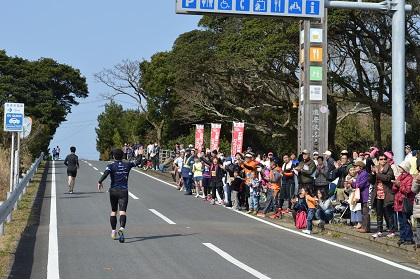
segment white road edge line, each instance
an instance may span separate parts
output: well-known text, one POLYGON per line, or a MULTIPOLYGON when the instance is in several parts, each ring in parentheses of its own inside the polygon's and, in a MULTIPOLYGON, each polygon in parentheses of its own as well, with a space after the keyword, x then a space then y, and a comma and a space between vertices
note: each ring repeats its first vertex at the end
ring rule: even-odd
POLYGON ((56 183, 55 164, 55 160, 52 163, 52 176, 51 189, 50 212, 49 237, 48 255, 47 272, 47 279, 59 279, 59 263, 58 244, 57 221, 57 216, 56 193, 56 183))
POLYGON ((321 238, 310 235, 305 234, 276 224, 270 222, 250 215, 246 213, 236 210, 231 209, 231 210, 240 214, 269 225, 285 231, 299 235, 303 237, 313 239, 327 244, 333 246, 361 255, 362 255, 375 260, 397 268, 419 275, 420 275, 420 271, 413 268, 402 265, 397 263, 375 255, 366 252, 350 247, 340 244, 321 238))
POLYGON ((165 181, 154 177, 150 175, 140 171, 136 169, 132 169, 136 172, 145 176, 153 179, 160 182, 165 184, 174 188, 177 188, 177 186, 173 184, 169 183, 165 181))
POLYGON ((231 263, 235 265, 245 271, 251 274, 259 279, 272 279, 267 276, 254 269, 238 260, 232 256, 220 249, 216 246, 211 243, 201 243, 205 246, 212 250, 231 263))
POLYGON ((155 215, 159 217, 168 223, 168 224, 175 225, 176 223, 171 220, 156 210, 154 209, 149 209, 149 211, 150 211, 155 214, 155 215))
MULTIPOLYGON (((420 271, 410 267, 402 265, 398 263, 389 260, 366 252, 350 247, 340 244, 321 238, 310 235, 305 234, 301 232, 287 228, 253 216, 237 210, 230 209, 230 210, 245 216, 252 219, 256 220, 271 226, 285 231, 299 235, 303 237, 313 239, 345 250, 350 251, 357 254, 362 255, 375 260, 386 264, 415 274, 420 275, 420 271)), ((160 182, 170 186, 176 189, 176 186, 172 184, 139 171, 135 170, 136 172, 146 176, 160 182)))
POLYGON ((132 193, 130 192, 128 192, 129 196, 136 200, 140 199, 132 193))

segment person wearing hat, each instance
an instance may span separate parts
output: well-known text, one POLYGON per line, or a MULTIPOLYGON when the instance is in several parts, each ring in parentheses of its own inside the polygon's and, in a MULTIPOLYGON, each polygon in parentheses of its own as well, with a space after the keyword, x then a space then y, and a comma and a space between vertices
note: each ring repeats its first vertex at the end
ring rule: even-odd
POLYGON ((332 157, 332 152, 328 150, 323 153, 326 163, 328 167, 328 173, 332 172, 336 167, 335 166, 335 161, 332 157))
POLYGON ((183 161, 183 165, 181 171, 182 177, 185 190, 185 195, 192 195, 192 190, 193 176, 192 169, 195 162, 194 157, 191 152, 191 149, 187 148, 186 153, 183 161))
POLYGON ((340 154, 342 155, 346 155, 349 156, 349 152, 346 150, 342 150, 340 154))
POLYGON ((367 172, 370 173, 371 173, 372 169, 372 167, 377 166, 378 166, 379 162, 378 161, 379 149, 375 147, 371 147, 370 149, 369 156, 366 160, 365 163, 367 172))
POLYGON ((384 153, 380 153, 378 159, 380 165, 372 167, 370 176, 370 180, 374 187, 371 193, 372 195, 372 208, 376 209, 377 219, 377 232, 372 236, 375 238, 381 237, 383 234, 383 220, 384 216, 388 227, 389 231, 388 237, 394 237, 395 235, 394 211, 393 210, 394 198, 394 194, 392 191, 392 180, 394 180, 394 176, 393 171, 391 167, 387 162, 387 157, 384 153))
POLYGON ((406 145, 405 148, 405 153, 406 155, 404 161, 405 161, 409 162, 412 156, 412 150, 410 145, 406 145))
POLYGON ((253 181, 257 174, 257 168, 258 162, 255 161, 252 154, 248 151, 245 155, 245 160, 241 165, 242 170, 244 171, 245 177, 245 197, 246 199, 245 204, 247 204, 248 212, 249 214, 257 210, 252 208, 253 203, 250 203, 252 184, 253 181))
POLYGON ((354 163, 354 166, 356 170, 357 176, 356 180, 353 184, 353 187, 360 190, 360 197, 359 201, 362 206, 362 227, 356 230, 362 233, 366 233, 370 232, 370 218, 368 200, 369 202, 369 187, 370 189, 369 175, 366 170, 366 166, 364 162, 359 160, 354 163))
POLYGON ((316 166, 318 163, 317 158, 318 160, 319 154, 319 152, 318 151, 314 151, 312 155, 313 155, 312 158, 315 163, 316 166))
POLYGON ((409 162, 404 161, 399 165, 400 173, 401 173, 397 180, 393 181, 393 185, 392 189, 395 195, 394 198, 394 210, 397 214, 398 221, 400 230, 400 240, 398 241, 398 245, 411 245, 416 243, 413 240, 413 233, 409 221, 413 211, 414 198, 415 196, 413 192, 412 193, 413 176, 409 173, 411 166, 409 162))
POLYGON ((302 151, 302 155, 303 159, 299 164, 294 170, 296 171, 298 175, 299 187, 301 188, 306 187, 309 191, 309 193, 313 196, 315 195, 314 184, 314 178, 312 175, 316 170, 316 165, 314 161, 310 158, 310 154, 308 150, 306 149, 302 151))
MULTIPOLYGON (((277 159, 276 159, 270 162, 270 168, 269 177, 265 179, 269 182, 269 186, 267 192, 267 199, 266 206, 263 211, 263 213, 258 213, 257 216, 264 217, 268 212, 277 211, 278 207, 277 203, 278 199, 279 192, 281 188, 281 179, 282 175, 281 170, 279 166, 281 162, 277 159)), ((274 216, 276 215, 275 213, 274 216)))
POLYGON ((397 164, 396 165, 393 159, 394 155, 392 151, 387 151, 383 154, 387 157, 387 162, 391 167, 393 171, 394 177, 397 178, 398 178, 400 174, 399 171, 397 164))

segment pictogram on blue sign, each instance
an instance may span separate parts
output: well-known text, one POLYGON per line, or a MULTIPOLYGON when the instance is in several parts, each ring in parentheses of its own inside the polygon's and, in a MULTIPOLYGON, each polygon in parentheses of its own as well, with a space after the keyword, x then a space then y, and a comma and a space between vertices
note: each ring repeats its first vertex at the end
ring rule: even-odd
POLYGON ((288 11, 289 14, 302 14, 303 10, 302 4, 302 0, 289 0, 288 11))
POLYGON ((236 3, 236 10, 239 11, 250 11, 250 0, 237 0, 236 3))
POLYGON ((268 3, 266 2, 269 0, 254 0, 254 6, 253 4, 254 12, 267 12, 268 7, 268 3))
POLYGON ((272 0, 271 3, 271 12, 276 13, 284 13, 285 11, 285 0, 272 0))
POLYGON ((196 1, 198 0, 182 0, 182 8, 197 8, 197 3, 196 1))
POLYGON ((22 114, 10 113, 6 113, 5 125, 7 130, 10 131, 21 131, 23 127, 23 116, 22 114))
POLYGON ((306 14, 315 15, 319 15, 320 13, 320 2, 316 0, 307 0, 306 3, 306 14))
POLYGON ((232 0, 219 0, 218 7, 219 10, 232 10, 232 0))
POLYGON ((216 0, 200 0, 200 9, 212 9, 216 8, 214 6, 215 3, 213 2, 216 0))

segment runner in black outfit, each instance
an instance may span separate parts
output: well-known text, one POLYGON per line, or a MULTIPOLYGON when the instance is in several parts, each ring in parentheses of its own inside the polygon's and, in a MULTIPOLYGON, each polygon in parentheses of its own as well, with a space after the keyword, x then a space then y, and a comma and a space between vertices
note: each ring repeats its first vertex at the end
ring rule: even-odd
POLYGON ((135 162, 124 162, 122 161, 124 154, 120 148, 113 151, 113 156, 115 160, 113 163, 108 165, 103 175, 98 182, 98 191, 103 188, 102 182, 110 175, 111 179, 111 185, 109 191, 112 211, 110 217, 110 221, 112 230, 111 237, 113 239, 117 239, 117 230, 116 232, 117 219, 116 215, 119 208, 120 220, 120 228, 118 232, 120 242, 124 243, 124 230, 126 223, 126 212, 128 201, 128 179, 130 170, 134 167, 141 165, 142 159, 142 154, 137 158, 135 162))
POLYGON ((77 170, 79 167, 78 156, 74 153, 76 152, 76 148, 72 146, 73 147, 70 147, 71 154, 67 155, 65 159, 64 163, 67 167, 68 183, 69 193, 72 194, 74 189, 75 181, 75 179, 77 175, 77 170))

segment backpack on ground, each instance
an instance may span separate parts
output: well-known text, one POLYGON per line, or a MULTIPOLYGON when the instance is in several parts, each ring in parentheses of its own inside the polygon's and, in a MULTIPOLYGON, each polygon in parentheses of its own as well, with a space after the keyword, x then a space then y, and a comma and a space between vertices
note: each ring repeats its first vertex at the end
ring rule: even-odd
POLYGON ((296 215, 296 220, 295 225, 297 229, 306 229, 307 227, 307 216, 306 211, 298 211, 296 215))

